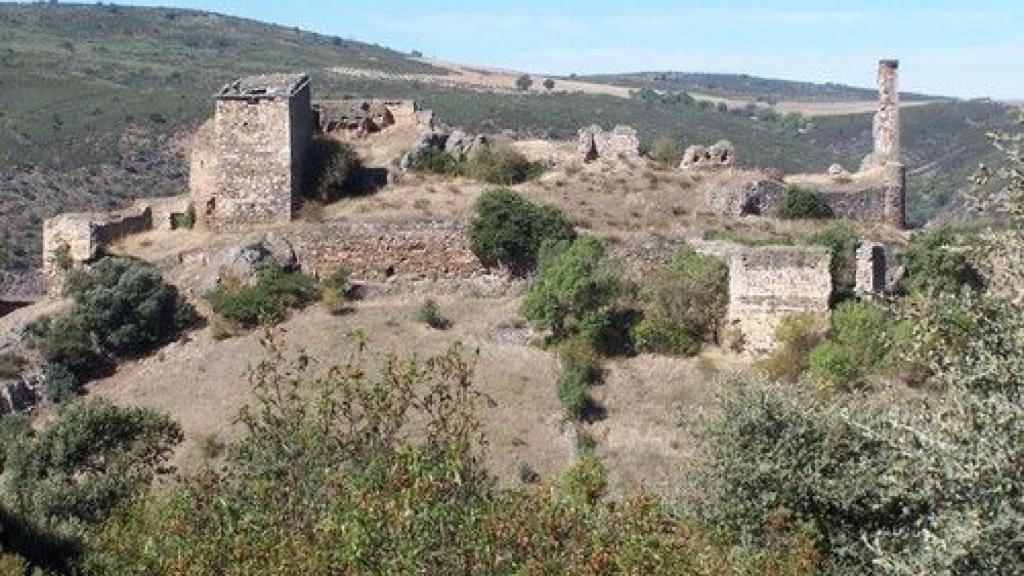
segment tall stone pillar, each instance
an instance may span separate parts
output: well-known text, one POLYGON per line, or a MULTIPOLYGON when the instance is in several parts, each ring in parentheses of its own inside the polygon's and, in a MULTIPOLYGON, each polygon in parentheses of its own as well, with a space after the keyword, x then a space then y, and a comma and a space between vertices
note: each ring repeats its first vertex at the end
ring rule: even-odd
POLYGON ((874 148, 873 157, 873 163, 877 166, 883 166, 889 162, 900 162, 900 133, 898 71, 898 60, 880 60, 878 70, 879 108, 874 118, 873 131, 874 148))

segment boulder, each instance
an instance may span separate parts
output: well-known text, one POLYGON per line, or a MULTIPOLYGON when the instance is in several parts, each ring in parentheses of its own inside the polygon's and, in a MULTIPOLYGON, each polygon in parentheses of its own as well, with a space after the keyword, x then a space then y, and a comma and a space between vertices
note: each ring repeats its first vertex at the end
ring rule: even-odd
POLYGON ((414 159, 427 149, 445 150, 450 136, 447 132, 430 131, 422 134, 415 142, 402 159, 400 165, 401 169, 406 170, 410 168, 414 159))
POLYGON ((722 140, 713 145, 709 146, 692 145, 685 150, 680 168, 689 170, 717 170, 733 166, 736 162, 736 150, 732 143, 726 140, 722 140))

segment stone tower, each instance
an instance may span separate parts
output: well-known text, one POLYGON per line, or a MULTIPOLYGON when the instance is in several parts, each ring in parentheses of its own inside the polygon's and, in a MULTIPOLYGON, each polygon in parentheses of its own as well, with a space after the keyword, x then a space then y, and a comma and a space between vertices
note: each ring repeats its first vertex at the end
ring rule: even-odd
POLYGON ((216 118, 200 130, 193 152, 191 186, 197 226, 218 231, 228 231, 284 223, 291 221, 293 208, 301 190, 305 157, 309 147, 313 127, 309 76, 302 74, 275 74, 242 78, 224 87, 216 96, 216 118))
POLYGON ((888 162, 900 162, 900 121, 898 79, 898 60, 880 60, 878 70, 879 108, 874 118, 873 133, 875 162, 879 165, 883 165, 888 162))

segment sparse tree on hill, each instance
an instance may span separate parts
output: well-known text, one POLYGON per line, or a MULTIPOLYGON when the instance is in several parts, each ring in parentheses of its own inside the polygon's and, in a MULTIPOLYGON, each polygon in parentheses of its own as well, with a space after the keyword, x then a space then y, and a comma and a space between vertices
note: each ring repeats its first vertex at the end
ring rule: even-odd
POLYGON ((546 90, 550 92, 554 89, 556 84, 554 80, 550 78, 548 78, 544 80, 543 85, 546 90))
POLYGON ((533 84, 533 79, 528 75, 523 73, 516 81, 516 86, 519 90, 523 91, 527 91, 531 88, 533 84))

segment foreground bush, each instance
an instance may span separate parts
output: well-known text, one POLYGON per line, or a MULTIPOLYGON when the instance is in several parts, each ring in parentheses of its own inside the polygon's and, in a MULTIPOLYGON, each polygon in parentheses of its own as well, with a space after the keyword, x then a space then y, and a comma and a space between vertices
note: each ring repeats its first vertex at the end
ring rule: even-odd
POLYGON ((308 358, 286 359, 277 350, 252 373, 258 403, 241 416, 247 431, 229 453, 223 471, 206 473, 165 494, 142 497, 103 526, 91 540, 85 564, 89 574, 144 575, 329 574, 644 574, 656 575, 742 573, 813 574, 817 560, 807 534, 794 525, 778 526, 777 539, 765 547, 736 546, 722 533, 706 532, 675 515, 663 501, 641 494, 611 505, 605 501, 606 474, 594 455, 584 455, 562 478, 535 490, 501 490, 485 467, 478 407, 483 399, 472 384, 472 367, 458 348, 422 363, 388 359, 380 371, 369 372, 361 361, 310 374, 308 358))
POLYGON ((949 226, 942 226, 913 236, 905 254, 906 272, 901 284, 905 290, 911 292, 956 292, 962 289, 981 290, 985 287, 984 279, 972 262, 968 259, 966 247, 961 246, 961 239, 949 226))
POLYGON ((520 152, 508 145, 489 145, 483 147, 460 165, 456 168, 459 174, 485 183, 508 186, 522 183, 539 176, 544 170, 542 165, 530 161, 520 152))
POLYGON ((854 294, 856 265, 855 257, 858 240, 857 235, 849 225, 841 223, 831 223, 812 235, 808 240, 809 244, 827 247, 830 251, 832 256, 830 267, 833 287, 832 300, 837 301, 850 297, 854 294))
POLYGON ((485 191, 476 202, 470 232, 471 247, 475 255, 486 265, 504 265, 521 272, 532 269, 536 262, 542 244, 547 241, 571 240, 575 238, 574 228, 562 211, 555 207, 534 204, 517 193, 507 188, 496 188, 485 191))
POLYGON ((205 295, 215 313, 243 327, 253 327, 261 323, 276 323, 285 319, 288 309, 302 306, 312 301, 316 293, 314 282, 311 278, 299 273, 285 271, 278 266, 272 266, 261 272, 254 286, 221 286, 205 295))
POLYGON ((776 207, 776 215, 783 219, 831 219, 834 215, 823 193, 816 191, 790 186, 781 196, 776 207))

